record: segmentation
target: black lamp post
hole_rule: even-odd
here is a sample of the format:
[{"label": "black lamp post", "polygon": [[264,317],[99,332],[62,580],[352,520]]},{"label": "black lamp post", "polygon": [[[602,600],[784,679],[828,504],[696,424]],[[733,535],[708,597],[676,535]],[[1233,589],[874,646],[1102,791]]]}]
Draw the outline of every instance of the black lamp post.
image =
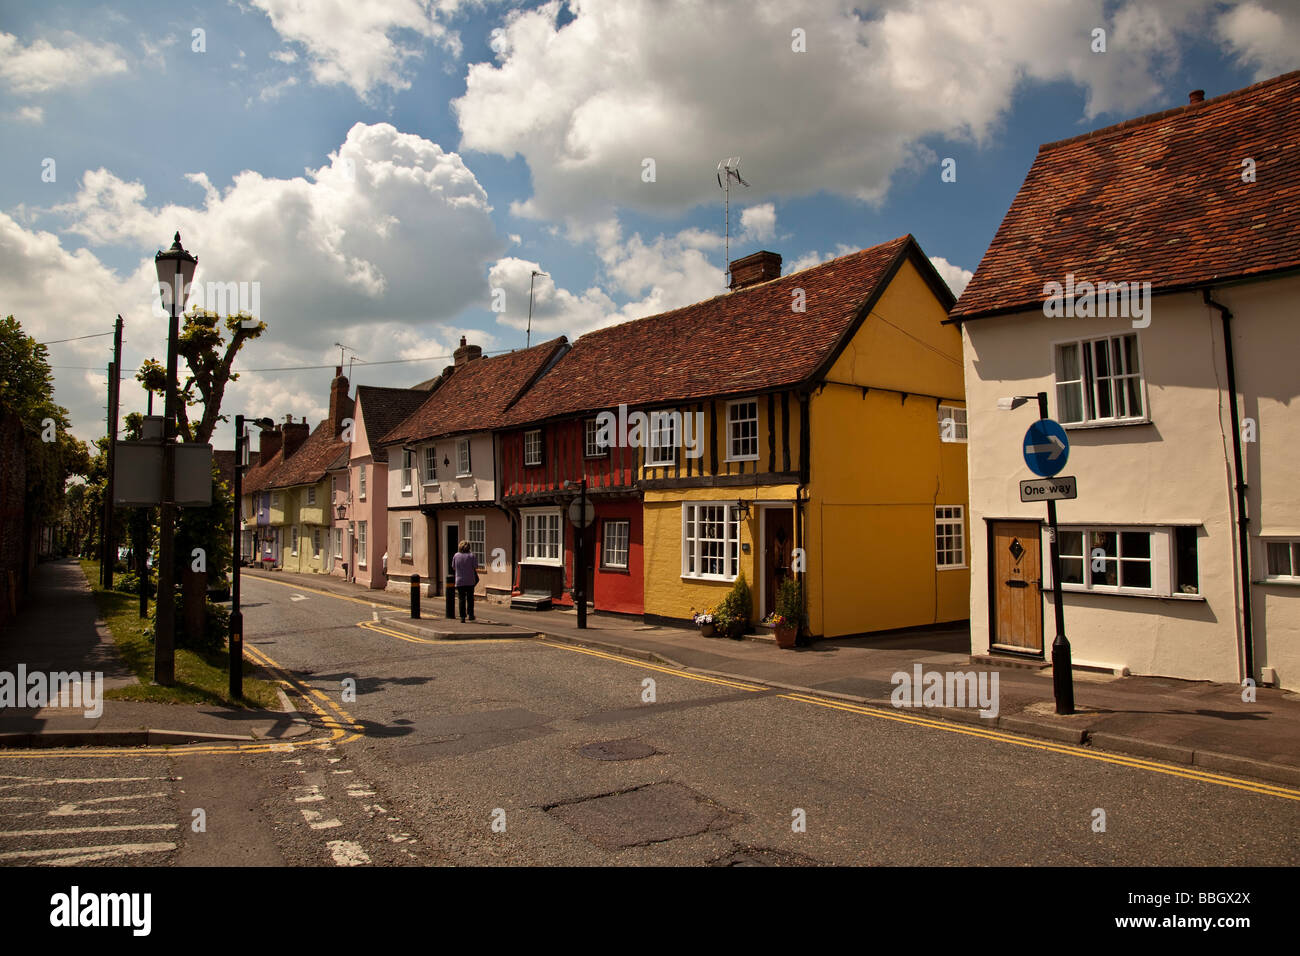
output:
[{"label": "black lamp post", "polygon": [[[235,417],[236,441],[235,451],[233,521],[232,535],[234,540],[232,579],[232,610],[229,623],[228,641],[229,649],[229,692],[232,699],[239,699],[242,695],[242,645],[243,631],[242,612],[240,608],[240,566],[242,559],[242,473],[247,463],[247,437],[245,433],[245,417],[238,413]],[[274,422],[269,418],[253,419],[251,423],[265,429],[274,428]]]},{"label": "black lamp post", "polygon": [[[1075,713],[1071,647],[1065,633],[1063,610],[1063,594],[1059,548],[1056,505],[1055,500],[1049,498],[1046,503],[1048,512],[1050,565],[1052,574],[1054,610],[1056,634],[1052,647],[1052,658],[1054,693],[1057,714],[1069,715]],[[1038,403],[1041,420],[1049,418],[1046,392],[1040,392],[1035,396],[1017,396],[999,399],[998,406],[1000,410],[1012,410],[1036,399]]]},{"label": "black lamp post", "polygon": [[163,476],[161,493],[158,592],[155,633],[155,682],[168,687],[174,683],[175,602],[174,598],[175,470],[175,433],[178,324],[178,311],[183,305],[197,266],[197,258],[183,248],[177,231],[170,250],[158,252],[155,259],[156,271],[163,298],[169,308],[169,318],[163,440]]},{"label": "black lamp post", "polygon": [[579,505],[581,522],[573,522],[576,545],[574,584],[572,590],[577,610],[577,625],[579,629],[585,629],[587,625],[587,596],[585,592],[586,574],[585,534],[586,527],[587,480],[585,476],[578,482],[567,480],[563,483],[566,489],[578,488],[580,492]]}]

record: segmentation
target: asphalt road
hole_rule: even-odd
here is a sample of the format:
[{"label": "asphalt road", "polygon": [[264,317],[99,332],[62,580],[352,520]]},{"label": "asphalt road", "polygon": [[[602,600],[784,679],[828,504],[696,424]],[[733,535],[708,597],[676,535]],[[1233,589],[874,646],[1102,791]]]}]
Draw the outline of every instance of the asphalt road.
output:
[{"label": "asphalt road", "polygon": [[[315,706],[332,718],[308,738],[257,753],[6,759],[0,766],[0,865],[76,860],[84,863],[356,865],[517,864],[1185,865],[1243,866],[1300,863],[1300,792],[1259,784],[1206,780],[1189,768],[1150,769],[1114,755],[1090,754],[1015,735],[973,733],[962,727],[731,682],[683,676],[664,667],[538,640],[428,643],[373,629],[368,604],[249,577],[244,584],[246,647],[266,656],[314,691]],[[204,809],[206,829],[196,833],[194,809]]]}]

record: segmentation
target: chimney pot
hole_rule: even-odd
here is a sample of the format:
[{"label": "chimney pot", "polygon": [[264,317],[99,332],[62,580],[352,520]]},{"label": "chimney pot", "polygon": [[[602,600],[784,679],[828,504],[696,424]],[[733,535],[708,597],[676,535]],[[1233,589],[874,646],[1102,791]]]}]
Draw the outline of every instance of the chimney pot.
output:
[{"label": "chimney pot", "polygon": [[1204,89],[1198,89],[1190,92],[1189,97],[1189,104],[1201,103],[1204,99]]},{"label": "chimney pot", "polygon": [[453,352],[454,366],[459,367],[471,361],[481,358],[482,354],[482,348],[478,345],[470,345],[466,344],[466,339],[463,335],[461,338],[461,345]]}]

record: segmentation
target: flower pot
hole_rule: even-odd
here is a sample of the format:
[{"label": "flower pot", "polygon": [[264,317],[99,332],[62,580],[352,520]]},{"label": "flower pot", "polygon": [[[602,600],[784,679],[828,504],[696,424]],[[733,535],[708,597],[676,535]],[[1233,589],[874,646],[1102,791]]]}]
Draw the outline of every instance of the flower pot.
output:
[{"label": "flower pot", "polygon": [[700,632],[703,637],[708,638],[714,637],[716,633],[716,626],[712,623],[699,625]]},{"label": "flower pot", "polygon": [[789,649],[795,647],[798,635],[798,628],[793,626],[779,626],[774,629],[776,641],[778,646],[783,649]]}]

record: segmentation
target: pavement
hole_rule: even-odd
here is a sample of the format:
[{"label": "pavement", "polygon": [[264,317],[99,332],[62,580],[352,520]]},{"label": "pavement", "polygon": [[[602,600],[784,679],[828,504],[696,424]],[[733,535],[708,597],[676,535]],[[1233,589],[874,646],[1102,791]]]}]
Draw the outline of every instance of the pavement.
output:
[{"label": "pavement", "polygon": [[644,624],[637,618],[589,612],[586,629],[578,629],[576,610],[520,611],[482,599],[476,601],[477,624],[446,618],[444,598],[423,596],[420,621],[411,621],[407,593],[370,590],[333,576],[247,569],[242,574],[299,588],[340,595],[372,604],[371,617],[414,636],[435,640],[543,636],[552,640],[634,657],[691,672],[893,709],[894,674],[913,670],[998,674],[997,717],[982,717],[977,709],[930,707],[905,711],[911,716],[961,722],[987,733],[1004,732],[1226,774],[1243,776],[1300,786],[1300,694],[1267,687],[1256,687],[1254,702],[1243,701],[1240,685],[1155,677],[1120,676],[1080,669],[1074,671],[1075,715],[1056,715],[1051,668],[972,657],[966,626],[923,629],[857,638],[821,640],[809,647],[781,650],[765,631],[746,640],[705,639],[695,630]]},{"label": "pavement", "polygon": [[[19,707],[0,697],[0,747],[30,747],[133,746],[257,740],[296,736],[310,729],[281,692],[282,712],[106,699],[83,699],[74,706]],[[15,620],[0,630],[0,672],[15,681],[21,665],[28,675],[75,672],[101,675],[103,691],[139,683],[118,652],[78,561],[72,558],[40,563],[33,573],[31,590]]]},{"label": "pavement", "polygon": [[[892,709],[893,674],[938,671],[998,675],[997,716],[982,716],[977,708],[928,707],[904,711],[911,718],[961,722],[981,734],[1009,733],[1216,772],[1300,786],[1300,694],[1261,686],[1253,702],[1244,702],[1238,685],[1151,677],[1125,677],[1075,670],[1075,715],[1055,715],[1051,669],[971,658],[967,629],[948,627],[816,642],[811,646],[782,651],[764,632],[749,640],[705,639],[695,630],[644,624],[635,618],[593,613],[579,630],[575,610],[519,611],[488,601],[477,601],[477,623],[445,618],[443,598],[422,597],[422,619],[411,620],[406,593],[370,590],[332,576],[245,569],[242,574],[304,591],[326,592],[369,605],[372,619],[422,640],[527,639],[539,637],[627,656],[690,672]],[[199,740],[247,740],[294,736],[308,729],[285,698],[284,713],[111,700],[102,701],[102,715],[88,718],[79,708],[0,708],[0,746],[67,746],[178,743]],[[102,671],[106,688],[136,681],[117,654],[76,560],[44,563],[37,568],[31,595],[14,623],[0,632],[0,672],[14,672],[20,662],[29,671]]]}]

